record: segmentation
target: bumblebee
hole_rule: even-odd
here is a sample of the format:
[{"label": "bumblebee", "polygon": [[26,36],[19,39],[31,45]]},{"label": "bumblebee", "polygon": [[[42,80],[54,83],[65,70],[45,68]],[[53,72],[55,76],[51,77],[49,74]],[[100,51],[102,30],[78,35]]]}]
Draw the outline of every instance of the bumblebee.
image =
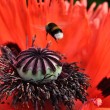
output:
[{"label": "bumblebee", "polygon": [[61,29],[54,23],[50,22],[52,23],[48,23],[45,27],[47,34],[46,32],[46,37],[49,33],[56,41],[63,38],[63,33]]}]

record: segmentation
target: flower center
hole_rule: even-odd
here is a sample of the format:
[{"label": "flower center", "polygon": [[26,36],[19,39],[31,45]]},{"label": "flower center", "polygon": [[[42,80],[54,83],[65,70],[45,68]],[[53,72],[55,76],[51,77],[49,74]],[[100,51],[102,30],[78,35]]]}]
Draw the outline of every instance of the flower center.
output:
[{"label": "flower center", "polygon": [[23,51],[17,56],[15,65],[17,68],[18,73],[22,78],[26,80],[39,81],[43,80],[43,82],[47,82],[48,81],[57,79],[57,78],[60,74],[62,70],[62,63],[60,62],[61,58],[57,53],[46,48],[42,49],[43,48],[36,48],[32,47],[27,50]]}]

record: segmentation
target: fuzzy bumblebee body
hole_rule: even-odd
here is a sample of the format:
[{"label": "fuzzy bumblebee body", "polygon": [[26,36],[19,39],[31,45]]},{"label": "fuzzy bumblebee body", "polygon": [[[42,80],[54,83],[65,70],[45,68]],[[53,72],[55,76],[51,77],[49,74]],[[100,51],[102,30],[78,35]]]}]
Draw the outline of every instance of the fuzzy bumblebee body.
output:
[{"label": "fuzzy bumblebee body", "polygon": [[63,33],[61,29],[54,23],[50,22],[52,23],[48,23],[45,28],[47,33],[48,35],[48,33],[56,40],[62,39],[63,37]]}]

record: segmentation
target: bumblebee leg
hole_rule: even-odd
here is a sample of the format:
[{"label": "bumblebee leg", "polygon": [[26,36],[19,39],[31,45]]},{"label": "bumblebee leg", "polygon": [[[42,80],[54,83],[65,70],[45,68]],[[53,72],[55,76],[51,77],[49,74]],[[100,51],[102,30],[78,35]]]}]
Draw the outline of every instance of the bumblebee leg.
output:
[{"label": "bumblebee leg", "polygon": [[48,32],[46,32],[46,39],[47,41]]},{"label": "bumblebee leg", "polygon": [[54,38],[57,43],[58,43],[58,39]]}]

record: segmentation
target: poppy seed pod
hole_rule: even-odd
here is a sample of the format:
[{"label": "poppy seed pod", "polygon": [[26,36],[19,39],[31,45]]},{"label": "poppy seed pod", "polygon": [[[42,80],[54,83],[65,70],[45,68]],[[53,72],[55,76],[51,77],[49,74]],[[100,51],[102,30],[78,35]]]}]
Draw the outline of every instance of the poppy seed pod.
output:
[{"label": "poppy seed pod", "polygon": [[23,79],[27,80],[36,81],[41,81],[41,79],[44,83],[45,81],[47,82],[51,80],[53,80],[57,79],[57,78],[60,74],[62,70],[62,63],[60,61],[61,57],[56,53],[53,51],[48,50],[50,49],[43,48],[45,49],[40,48],[36,48],[32,47],[34,48],[30,48],[27,50],[23,51],[17,56],[16,61],[16,65],[18,73]]}]

